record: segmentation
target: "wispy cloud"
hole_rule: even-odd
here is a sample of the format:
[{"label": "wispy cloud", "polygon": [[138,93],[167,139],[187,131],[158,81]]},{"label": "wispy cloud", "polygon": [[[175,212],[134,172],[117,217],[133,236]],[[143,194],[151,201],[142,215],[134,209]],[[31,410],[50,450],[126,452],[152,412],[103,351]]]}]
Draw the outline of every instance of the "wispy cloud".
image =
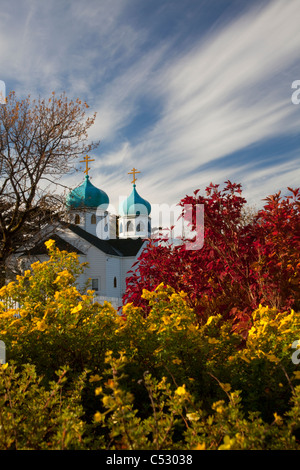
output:
[{"label": "wispy cloud", "polygon": [[[179,20],[170,32],[158,28],[166,28],[168,17],[162,17],[175,11],[180,20],[180,8],[185,12],[185,19],[191,20],[194,11],[200,16],[207,11],[208,3],[188,1],[186,9],[177,2],[143,4],[134,0],[89,0],[84,3],[74,0],[43,2],[35,0],[8,2],[0,15],[0,57],[7,89],[16,88],[19,94],[49,93],[54,89],[59,92],[65,90],[70,97],[78,96],[88,101],[91,113],[97,111],[97,119],[90,133],[91,139],[103,141],[94,156],[97,160],[94,166],[93,181],[107,191],[113,202],[130,191],[130,180],[126,173],[135,165],[142,171],[138,183],[142,195],[154,202],[177,202],[181,197],[199,187],[204,187],[211,181],[221,183],[228,179],[242,182],[251,199],[262,197],[300,178],[295,149],[283,149],[285,157],[272,161],[271,142],[266,167],[258,167],[262,143],[276,139],[300,135],[300,108],[291,103],[291,82],[299,78],[300,31],[299,27],[300,3],[296,1],[275,0],[242,5],[235,16],[219,16],[213,21],[211,11],[208,16],[211,24],[204,28],[200,20],[198,29]],[[139,19],[138,15],[148,9],[157,8],[155,17]],[[239,156],[239,152],[254,148],[248,163]],[[214,2],[216,8],[224,2]]]},{"label": "wispy cloud", "polygon": [[[254,9],[209,34],[189,51],[182,51],[165,67],[160,68],[149,87],[151,92],[158,89],[163,109],[155,124],[140,136],[138,144],[131,148],[131,161],[139,163],[148,177],[142,185],[146,192],[151,193],[151,188],[157,188],[157,197],[161,199],[165,196],[169,199],[193,190],[204,177],[199,172],[191,176],[191,172],[206,163],[211,162],[211,170],[205,174],[205,178],[223,180],[238,174],[253,189],[254,184],[250,162],[244,175],[239,169],[239,158],[234,162],[234,166],[219,171],[213,162],[222,157],[264,140],[300,132],[300,112],[290,103],[292,74],[287,73],[296,63],[300,46],[300,31],[298,21],[300,13],[300,3],[277,1],[269,4],[264,8]],[[269,178],[263,187],[257,182],[260,195],[264,190],[271,191],[271,186],[280,183],[277,177],[280,167],[274,164],[273,168],[268,165]],[[291,175],[286,173],[280,184],[287,182]],[[257,159],[254,153],[253,162]]]}]

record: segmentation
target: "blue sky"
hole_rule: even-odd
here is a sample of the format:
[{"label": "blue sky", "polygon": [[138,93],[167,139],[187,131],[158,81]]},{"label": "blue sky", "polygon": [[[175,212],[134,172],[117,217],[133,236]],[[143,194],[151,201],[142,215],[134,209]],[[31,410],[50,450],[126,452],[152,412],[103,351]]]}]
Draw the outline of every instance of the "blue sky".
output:
[{"label": "blue sky", "polygon": [[[90,113],[98,112],[89,138],[102,141],[99,148],[89,155],[95,159],[90,173],[93,183],[107,192],[113,206],[118,208],[119,198],[131,193],[131,178],[127,173],[134,167],[141,171],[137,183],[139,193],[153,204],[176,204],[181,198],[199,188],[203,190],[211,182],[222,185],[227,179],[242,184],[244,194],[250,205],[260,206],[262,198],[280,190],[284,193],[287,186],[298,187],[300,182],[300,106],[292,103],[292,83],[300,78],[300,0],[247,1],[243,0],[52,0],[2,0],[0,16],[0,79],[6,82],[6,91],[15,90],[18,97],[40,94],[48,97],[53,90],[58,94],[64,90],[69,98],[78,97],[88,103]],[[63,182],[72,187],[82,182],[83,172],[64,177]]]}]

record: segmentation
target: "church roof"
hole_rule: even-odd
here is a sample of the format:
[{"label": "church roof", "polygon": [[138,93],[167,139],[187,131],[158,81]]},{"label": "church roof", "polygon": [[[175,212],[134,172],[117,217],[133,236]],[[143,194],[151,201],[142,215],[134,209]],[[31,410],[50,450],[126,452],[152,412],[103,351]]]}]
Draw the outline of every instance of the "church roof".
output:
[{"label": "church roof", "polygon": [[76,209],[95,208],[101,206],[102,210],[106,210],[109,204],[109,198],[107,194],[102,190],[96,187],[91,183],[89,179],[89,175],[86,175],[83,183],[71,191],[68,195],[66,199],[66,204],[69,209]]},{"label": "church roof", "polygon": [[129,256],[136,256],[143,244],[144,244],[145,240],[141,238],[135,239],[115,239],[103,240],[87,232],[77,225],[71,224],[66,224],[66,227],[85,240],[90,243],[97,248],[107,254],[111,255],[124,257]]},{"label": "church roof", "polygon": [[48,236],[31,248],[23,251],[22,254],[25,255],[43,255],[43,254],[47,255],[48,254],[48,250],[45,245],[45,242],[50,238],[54,240],[55,241],[55,245],[58,249],[62,251],[64,250],[70,252],[75,252],[80,255],[83,255],[84,253],[70,243],[60,237],[59,235],[55,234],[51,234],[51,236]]},{"label": "church roof", "polygon": [[[77,225],[71,224],[61,221],[61,225],[70,230],[77,235],[106,254],[114,256],[127,257],[135,257],[146,240],[141,238],[135,239],[115,239],[103,240],[87,232]],[[70,252],[75,252],[79,255],[83,255],[86,254],[69,242],[60,237],[57,233],[51,233],[38,242],[31,248],[20,251],[19,254],[25,256],[31,255],[34,256],[48,254],[48,251],[45,245],[46,240],[53,239],[57,248],[62,251],[63,250]]]},{"label": "church roof", "polygon": [[136,189],[136,185],[133,183],[133,188],[131,194],[121,204],[119,210],[121,215],[133,216],[144,215],[149,215],[151,211],[151,206],[149,202],[142,198],[139,194]]}]

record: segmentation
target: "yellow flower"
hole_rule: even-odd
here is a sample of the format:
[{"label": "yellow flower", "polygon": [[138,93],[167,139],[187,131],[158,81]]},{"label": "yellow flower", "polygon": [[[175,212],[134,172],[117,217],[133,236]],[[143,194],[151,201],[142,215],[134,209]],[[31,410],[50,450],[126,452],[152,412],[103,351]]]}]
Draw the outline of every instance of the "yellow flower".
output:
[{"label": "yellow flower", "polygon": [[182,363],[182,361],[180,359],[176,358],[175,359],[174,358],[172,362],[175,364],[179,364],[178,365]]},{"label": "yellow flower", "polygon": [[220,400],[218,401],[214,403],[213,402],[212,408],[218,413],[222,414],[224,411],[224,406],[223,408],[224,402],[224,400]]},{"label": "yellow flower", "polygon": [[192,421],[198,421],[199,419],[199,415],[198,417],[197,413],[187,413],[187,415],[186,415],[189,420]]},{"label": "yellow flower", "polygon": [[223,384],[224,383],[220,384],[222,388],[225,392],[229,392],[231,389],[231,385],[227,383]]},{"label": "yellow flower", "polygon": [[186,394],[185,385],[185,384],[182,386],[180,386],[176,389],[175,394],[180,395],[178,396],[182,396]]},{"label": "yellow flower", "polygon": [[282,420],[281,416],[279,416],[276,412],[272,415],[274,415],[274,420],[277,425],[281,425],[283,424],[283,420]]},{"label": "yellow flower", "polygon": [[217,406],[215,409],[217,413],[223,414],[222,413],[224,412],[224,408],[221,406]]},{"label": "yellow flower", "polygon": [[102,400],[104,405],[104,406],[108,406],[109,405],[111,401],[109,396],[104,396]]},{"label": "yellow flower", "polygon": [[148,290],[144,289],[143,288],[141,297],[145,299],[149,298],[150,296],[151,298],[151,294]]},{"label": "yellow flower", "polygon": [[96,423],[97,422],[101,421],[101,416],[102,416],[100,412],[96,412],[94,415],[94,419]]},{"label": "yellow flower", "polygon": [[58,283],[61,279],[66,281],[70,280],[71,276],[72,277],[71,273],[70,273],[66,270],[62,270],[64,271],[59,272],[54,282],[53,280],[53,283]]},{"label": "yellow flower", "polygon": [[267,358],[272,362],[276,362],[275,363],[279,362],[279,359],[273,354],[267,354]]},{"label": "yellow flower", "polygon": [[229,450],[231,449],[233,444],[234,444],[235,440],[234,437],[232,440],[227,434],[224,438],[224,443],[219,448],[219,450]]},{"label": "yellow flower", "polygon": [[40,320],[42,321],[38,321],[36,325],[37,329],[40,331],[44,331],[46,329],[46,325],[44,321],[45,320]]},{"label": "yellow flower", "polygon": [[130,303],[125,304],[122,308],[122,313],[127,314],[129,313],[131,309],[134,309],[133,305],[134,304],[130,302]]},{"label": "yellow flower", "polygon": [[206,449],[206,445],[204,441],[203,443],[200,444],[199,442],[196,447],[195,446],[194,450],[204,450]]},{"label": "yellow flower", "polygon": [[218,342],[220,341],[215,338],[208,338],[209,345],[210,344],[215,344],[220,343]]},{"label": "yellow flower", "polygon": [[8,363],[6,363],[2,365],[2,369],[4,369],[4,370],[8,367]]},{"label": "yellow flower", "polygon": [[49,239],[49,240],[45,242],[45,245],[48,250],[51,250],[54,245],[55,245],[55,241],[53,239]]},{"label": "yellow flower", "polygon": [[245,362],[250,363],[251,362],[248,358],[243,355],[240,355],[241,359],[243,359]]},{"label": "yellow flower", "polygon": [[0,290],[0,295],[2,298],[5,294],[7,289],[6,290],[6,286],[3,286]]},{"label": "yellow flower", "polygon": [[76,313],[80,311],[81,309],[82,311],[82,304],[80,303],[79,302],[78,306],[74,307],[71,311],[71,313]]},{"label": "yellow flower", "polygon": [[89,380],[89,382],[95,382],[100,380],[101,379],[99,375],[97,374],[92,376],[91,376]]},{"label": "yellow flower", "polygon": [[207,424],[210,426],[213,424],[214,418],[213,416],[209,416],[207,420]]}]

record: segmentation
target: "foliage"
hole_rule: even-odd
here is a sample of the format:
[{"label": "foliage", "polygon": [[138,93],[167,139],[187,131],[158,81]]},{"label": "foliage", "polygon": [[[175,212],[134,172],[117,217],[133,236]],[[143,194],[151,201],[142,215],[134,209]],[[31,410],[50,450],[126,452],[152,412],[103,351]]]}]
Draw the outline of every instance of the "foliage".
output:
[{"label": "foliage", "polygon": [[[117,326],[120,319],[110,304],[106,302],[103,306],[93,302],[93,291],[89,290],[85,293],[81,293],[76,285],[79,276],[86,265],[79,263],[76,253],[67,253],[56,248],[53,240],[49,240],[46,244],[49,250],[50,257],[48,261],[32,263],[30,270],[26,270],[22,276],[17,276],[17,280],[3,287],[0,291],[0,334],[6,344],[7,352],[10,358],[16,361],[31,362],[37,365],[38,372],[53,379],[53,374],[57,367],[69,366],[73,372],[80,371],[92,364],[104,362],[105,352],[111,341],[111,333]],[[12,300],[20,306],[17,308],[11,308]]]},{"label": "foliage", "polygon": [[111,376],[105,384],[105,390],[101,387],[97,387],[96,394],[101,396],[105,412],[95,412],[95,422],[109,428],[109,448],[135,450],[139,449],[154,450],[169,449],[206,450],[259,450],[300,449],[300,444],[295,440],[294,429],[300,425],[300,386],[296,386],[291,398],[290,409],[283,418],[275,412],[271,423],[264,422],[258,413],[252,412],[246,417],[242,407],[239,391],[231,392],[229,384],[219,384],[228,398],[213,402],[210,412],[205,411],[200,403],[196,403],[184,384],[172,389],[171,384],[163,376],[159,382],[146,372],[142,381],[147,391],[150,407],[149,416],[143,419],[139,416],[138,410],[134,406],[134,396],[119,386],[126,357],[122,353],[118,359],[114,359],[109,352],[107,360],[111,369]]},{"label": "foliage", "polygon": [[251,312],[261,304],[284,310],[289,308],[300,309],[300,190],[288,188],[291,195],[282,198],[280,193],[266,198],[266,204],[256,215],[245,219],[246,200],[242,196],[241,185],[227,181],[224,190],[219,190],[219,184],[206,187],[206,196],[198,195],[199,190],[195,191],[193,196],[187,196],[178,203],[182,208],[184,218],[199,237],[203,228],[196,224],[196,205],[204,204],[204,246],[200,249],[186,249],[186,242],[178,246],[164,245],[152,240],[140,256],[138,268],[134,269],[127,281],[127,289],[123,302],[132,302],[137,306],[143,306],[147,315],[146,304],[141,294],[144,289],[152,290],[162,282],[171,286],[177,291],[183,290],[187,295],[189,304],[196,312],[200,322],[205,322],[210,315],[221,314],[225,320],[231,317],[236,318],[236,327],[246,336],[247,330],[251,325]]},{"label": "foliage", "polygon": [[0,420],[1,424],[0,439],[0,449],[5,450],[62,450],[74,448],[78,449],[82,448],[82,437],[86,424],[81,420],[82,408],[80,401],[84,381],[82,376],[77,382],[73,382],[72,390],[62,398],[62,391],[67,380],[67,370],[60,370],[56,381],[51,382],[48,390],[41,386],[41,377],[37,376],[34,365],[26,364],[19,373],[14,364],[7,365],[0,368]]},{"label": "foliage", "polygon": [[[300,373],[297,365],[291,361],[294,342],[300,338],[300,314],[291,309],[284,310],[260,304],[253,310],[247,338],[234,329],[235,319],[215,312],[202,322],[198,322],[198,313],[191,307],[189,294],[163,283],[150,290],[144,289],[141,294],[144,307],[128,303],[120,316],[108,303],[101,305],[94,302],[92,291],[81,293],[76,283],[84,266],[80,264],[76,254],[58,250],[52,239],[45,243],[49,251],[49,261],[35,263],[12,283],[0,290],[0,339],[5,342],[8,363],[0,369],[0,448],[5,449],[183,449],[229,449],[244,450],[299,449],[300,411]],[[19,302],[18,308],[12,306],[12,302]]]}]

